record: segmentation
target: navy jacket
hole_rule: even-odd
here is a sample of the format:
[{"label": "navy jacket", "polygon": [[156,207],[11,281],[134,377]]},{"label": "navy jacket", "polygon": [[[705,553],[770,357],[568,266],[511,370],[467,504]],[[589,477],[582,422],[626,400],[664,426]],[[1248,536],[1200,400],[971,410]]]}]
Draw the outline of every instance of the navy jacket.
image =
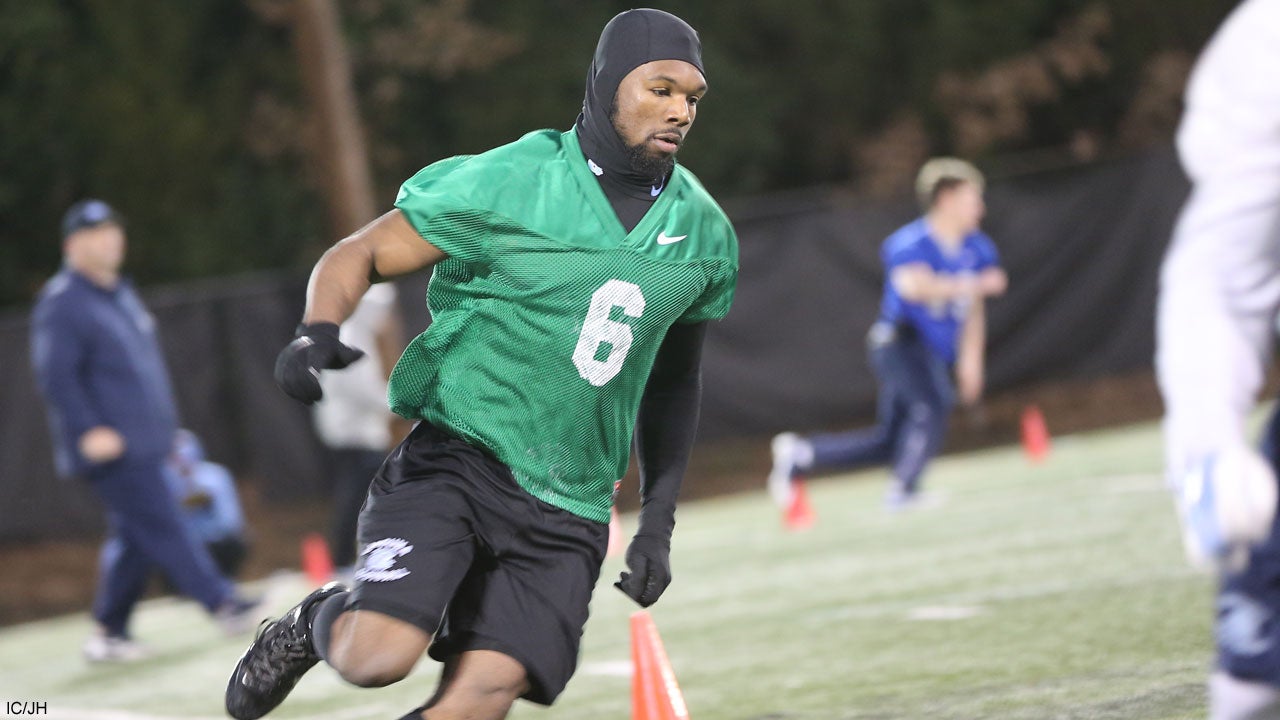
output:
[{"label": "navy jacket", "polygon": [[110,426],[123,435],[127,446],[122,462],[129,464],[162,461],[171,449],[178,420],[168,373],[156,336],[154,320],[128,281],[121,279],[113,290],[103,289],[77,273],[65,267],[40,290],[33,314],[31,348],[33,367],[48,407],[57,469],[63,475],[83,474],[92,467],[78,452],[78,440],[85,431],[99,425]]}]

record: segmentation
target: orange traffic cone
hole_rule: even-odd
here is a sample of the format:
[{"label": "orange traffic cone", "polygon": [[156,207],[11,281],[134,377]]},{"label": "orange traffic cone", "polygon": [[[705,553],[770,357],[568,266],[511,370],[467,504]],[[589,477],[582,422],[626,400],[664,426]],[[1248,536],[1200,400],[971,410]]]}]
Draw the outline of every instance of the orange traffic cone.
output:
[{"label": "orange traffic cone", "polygon": [[305,574],[314,585],[321,585],[329,581],[332,577],[334,569],[333,564],[327,543],[321,534],[312,532],[303,537],[301,546],[302,568]]},{"label": "orange traffic cone", "polygon": [[784,525],[788,530],[799,531],[811,528],[816,523],[816,515],[807,497],[806,485],[803,480],[797,478],[792,481],[791,501],[784,514]]},{"label": "orange traffic cone", "polygon": [[616,506],[612,509],[609,527],[609,532],[607,546],[606,557],[613,557],[623,551],[624,545],[624,539],[619,515]]},{"label": "orange traffic cone", "polygon": [[1036,405],[1028,405],[1024,410],[1021,420],[1022,444],[1027,457],[1033,462],[1043,462],[1047,457],[1051,447],[1050,436],[1042,413]]},{"label": "orange traffic cone", "polygon": [[655,624],[647,611],[636,611],[630,618],[633,666],[633,720],[689,720],[688,710],[676,680]]}]

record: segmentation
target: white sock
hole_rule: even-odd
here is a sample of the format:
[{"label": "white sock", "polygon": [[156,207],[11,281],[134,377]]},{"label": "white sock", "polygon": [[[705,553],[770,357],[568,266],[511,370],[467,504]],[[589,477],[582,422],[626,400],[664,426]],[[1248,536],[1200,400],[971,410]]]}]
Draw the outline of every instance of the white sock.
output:
[{"label": "white sock", "polygon": [[1234,677],[1223,671],[1215,671],[1209,679],[1210,720],[1280,720],[1280,689],[1265,683],[1244,680]]},{"label": "white sock", "polygon": [[813,448],[810,442],[803,438],[797,438],[793,448],[794,452],[793,459],[797,469],[807,471],[812,469],[814,454]]}]

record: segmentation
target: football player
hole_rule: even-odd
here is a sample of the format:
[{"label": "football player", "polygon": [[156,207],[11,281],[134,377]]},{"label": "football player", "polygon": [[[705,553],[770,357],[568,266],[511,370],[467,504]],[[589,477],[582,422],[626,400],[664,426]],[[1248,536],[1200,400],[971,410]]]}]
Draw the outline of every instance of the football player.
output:
[{"label": "football player", "polygon": [[815,471],[889,463],[894,477],[889,494],[889,507],[898,509],[918,499],[921,476],[929,460],[941,449],[956,394],[967,405],[978,402],[983,390],[985,346],[985,299],[1005,292],[1007,281],[994,244],[978,227],[984,214],[984,178],[972,164],[953,158],[935,158],[921,167],[915,189],[926,214],[894,232],[883,244],[882,257],[886,274],[881,313],[867,336],[868,354],[879,385],[877,424],[866,430],[803,437],[787,432],[773,438],[773,463],[768,488],[779,504],[789,504],[794,478]]},{"label": "football player", "polygon": [[401,356],[388,386],[392,410],[420,422],[374,476],[358,531],[362,550],[351,589],[326,585],[263,631],[237,664],[225,694],[228,713],[243,720],[262,716],[281,702],[303,673],[321,658],[357,686],[381,686],[403,679],[427,650],[445,665],[435,696],[404,718],[504,718],[517,697],[551,705],[574,672],[589,601],[605,554],[615,482],[625,473],[633,432],[641,469],[642,511],[618,587],[643,607],[656,601],[670,582],[669,554],[676,499],[694,436],[700,400],[700,361],[705,325],[728,313],[737,276],[737,237],[723,212],[691,173],[675,162],[707,90],[698,35],[685,21],[657,10],[632,10],[616,16],[604,28],[588,75],[583,110],[569,132],[539,131],[480,155],[447,159],[429,166],[403,184],[393,210],[330,249],[314,268],[299,336],[278,356],[277,379],[288,394],[307,403],[320,397],[317,373],[343,367],[360,354],[338,340],[337,330],[373,279],[435,268],[428,295],[434,323]]},{"label": "football player", "polygon": [[1237,7],[1212,38],[1194,67],[1186,93],[1185,111],[1177,135],[1178,154],[1194,188],[1179,217],[1162,269],[1157,315],[1157,373],[1165,404],[1166,474],[1177,495],[1186,548],[1193,561],[1222,571],[1217,613],[1218,666],[1210,682],[1211,717],[1217,720],[1280,718],[1280,539],[1273,524],[1276,509],[1277,419],[1272,420],[1263,455],[1247,442],[1245,423],[1261,388],[1274,339],[1276,314],[1280,304],[1280,86],[1272,80],[1280,70],[1280,1],[1248,0]]}]

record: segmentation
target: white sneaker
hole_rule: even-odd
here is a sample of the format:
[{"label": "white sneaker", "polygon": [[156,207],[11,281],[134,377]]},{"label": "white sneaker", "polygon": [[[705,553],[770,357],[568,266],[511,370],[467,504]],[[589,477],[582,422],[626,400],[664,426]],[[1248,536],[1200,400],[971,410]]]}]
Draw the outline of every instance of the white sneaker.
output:
[{"label": "white sneaker", "polygon": [[912,493],[908,493],[895,481],[891,486],[886,496],[885,507],[891,513],[932,508],[942,505],[946,499],[945,493],[938,491],[917,490]]},{"label": "white sneaker", "polygon": [[798,473],[801,464],[799,455],[806,449],[804,441],[796,434],[787,432],[776,435],[771,441],[772,465],[767,482],[768,491],[776,504],[784,509],[790,506],[793,498],[793,480]]},{"label": "white sneaker", "polygon": [[146,647],[126,637],[120,636],[108,636],[105,632],[98,630],[85,641],[82,647],[82,652],[86,660],[93,663],[125,663],[136,662],[147,658],[150,654]]},{"label": "white sneaker", "polygon": [[886,509],[890,512],[899,512],[908,509],[916,501],[916,496],[912,494],[908,494],[899,483],[895,481],[891,485],[886,495],[885,504]]}]

